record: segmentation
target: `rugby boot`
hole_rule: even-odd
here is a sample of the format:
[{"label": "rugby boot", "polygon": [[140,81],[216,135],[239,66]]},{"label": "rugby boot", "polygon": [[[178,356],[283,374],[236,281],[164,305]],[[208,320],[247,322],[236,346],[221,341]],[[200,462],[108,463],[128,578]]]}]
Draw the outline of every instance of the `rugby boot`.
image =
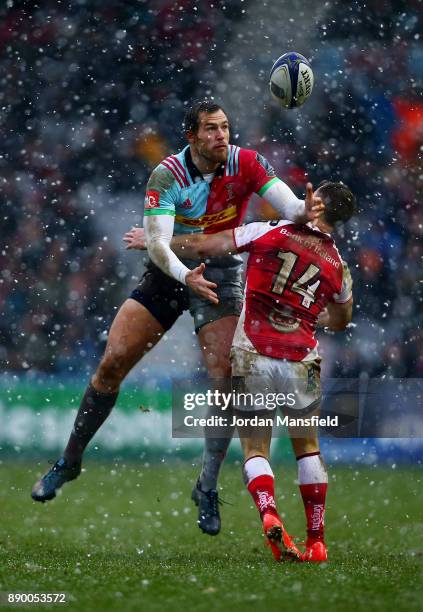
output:
[{"label": "rugby boot", "polygon": [[327,548],[323,540],[308,539],[306,543],[306,551],[303,556],[303,561],[308,562],[314,563],[318,563],[327,561],[328,557],[327,552]]},{"label": "rugby boot", "polygon": [[266,536],[273,555],[276,561],[302,561],[302,554],[286,531],[280,519],[272,513],[265,513],[262,520],[263,524],[263,529]]},{"label": "rugby boot", "polygon": [[44,503],[56,497],[56,493],[64,484],[77,478],[81,472],[81,463],[76,463],[72,465],[68,465],[62,456],[53,466],[33,487],[31,495],[33,500]]},{"label": "rugby boot", "polygon": [[212,535],[216,535],[220,532],[221,524],[221,520],[219,510],[219,506],[220,502],[217,491],[213,489],[209,491],[205,492],[201,489],[200,481],[198,481],[192,491],[191,498],[199,509],[197,522],[200,529],[205,533]]}]

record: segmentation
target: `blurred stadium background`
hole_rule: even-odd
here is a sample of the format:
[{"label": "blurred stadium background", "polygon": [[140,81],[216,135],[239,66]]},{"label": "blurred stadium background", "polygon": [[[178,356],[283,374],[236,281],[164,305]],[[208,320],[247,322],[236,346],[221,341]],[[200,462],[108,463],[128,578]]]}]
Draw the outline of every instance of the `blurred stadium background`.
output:
[{"label": "blurred stadium background", "polygon": [[[116,310],[142,273],[144,255],[123,250],[122,234],[133,225],[141,225],[145,184],[150,171],[165,155],[185,145],[181,125],[185,108],[192,100],[212,95],[229,111],[233,142],[259,150],[274,166],[277,172],[300,196],[308,179],[316,185],[325,177],[346,182],[358,196],[360,213],[338,242],[353,272],[356,304],[353,327],[344,335],[320,334],[325,376],[419,378],[423,373],[422,292],[421,272],[423,211],[418,190],[422,180],[423,102],[421,97],[423,73],[422,4],[419,0],[351,2],[280,2],[165,0],[139,1],[93,0],[28,2],[9,0],[0,9],[1,188],[2,238],[0,278],[1,333],[0,445],[4,457],[54,455],[62,447],[72,424],[80,395],[104,348],[107,330]],[[199,455],[202,441],[170,441],[169,388],[171,379],[202,368],[190,317],[186,314],[131,374],[113,415],[96,439],[91,451],[113,456],[130,453],[138,458],[186,453]],[[316,86],[311,100],[298,111],[280,110],[269,102],[267,75],[276,57],[288,50],[298,50],[312,61]],[[421,458],[421,440],[343,441],[328,446],[329,459],[342,461],[415,460]],[[270,211],[265,203],[253,200],[248,219],[261,218]]]},{"label": "blurred stadium background", "polygon": [[[150,171],[165,155],[184,145],[181,123],[186,106],[194,99],[213,95],[230,113],[233,142],[260,150],[299,195],[308,180],[343,179],[359,196],[360,213],[338,242],[355,278],[355,325],[344,335],[320,335],[325,376],[366,379],[374,377],[421,379],[423,372],[421,273],[423,209],[420,202],[423,132],[423,13],[421,0],[254,2],[250,0],[118,0],[31,1],[6,0],[0,4],[0,199],[2,226],[0,281],[0,471],[2,519],[0,530],[0,606],[7,591],[68,592],[71,610],[272,610],[421,610],[421,438],[325,440],[324,453],[329,466],[328,537],[331,563],[326,567],[275,565],[261,545],[256,513],[241,483],[236,441],[220,481],[223,497],[233,505],[223,507],[223,534],[213,539],[200,535],[189,496],[201,456],[202,440],[171,440],[170,380],[203,369],[190,317],[185,315],[127,379],[114,412],[90,447],[83,478],[65,487],[61,498],[44,506],[30,502],[30,488],[51,459],[56,459],[68,436],[82,392],[104,348],[108,327],[118,307],[143,272],[144,255],[125,251],[120,237],[131,225],[141,225],[145,183]],[[287,50],[297,50],[311,59],[315,75],[313,99],[297,111],[283,111],[270,104],[266,77],[274,60]],[[295,480],[295,466],[286,439],[274,444],[278,502],[293,534],[303,534],[304,520]],[[248,219],[260,218],[269,211],[264,203],[252,200]]]}]

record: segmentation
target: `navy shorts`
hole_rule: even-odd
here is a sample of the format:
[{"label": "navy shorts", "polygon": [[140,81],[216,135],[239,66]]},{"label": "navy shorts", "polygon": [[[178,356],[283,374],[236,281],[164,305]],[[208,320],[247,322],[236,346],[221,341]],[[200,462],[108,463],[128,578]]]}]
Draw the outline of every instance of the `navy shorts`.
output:
[{"label": "navy shorts", "polygon": [[[204,325],[230,315],[239,316],[242,308],[243,294],[242,269],[242,259],[238,256],[228,256],[206,260],[205,278],[218,284],[216,291],[219,298],[219,304],[215,305],[208,301],[197,296],[184,285],[165,274],[153,263],[149,260],[144,274],[139,284],[131,293],[129,297],[139,302],[152,314],[165,330],[170,329],[182,313],[188,309],[193,317],[196,333]],[[183,259],[185,265],[192,269],[199,263]]]},{"label": "navy shorts", "polygon": [[145,307],[157,320],[162,326],[166,330],[170,329],[182,313],[189,308],[189,296],[187,287],[162,272],[156,265],[149,261],[139,284],[131,293],[129,297],[137,301]]}]

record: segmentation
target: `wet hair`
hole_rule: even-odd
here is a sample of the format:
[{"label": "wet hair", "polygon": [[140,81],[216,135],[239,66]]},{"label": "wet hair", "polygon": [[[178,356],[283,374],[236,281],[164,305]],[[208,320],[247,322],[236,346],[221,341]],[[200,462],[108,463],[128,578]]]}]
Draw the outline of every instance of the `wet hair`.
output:
[{"label": "wet hair", "polygon": [[184,119],[183,126],[185,132],[189,131],[195,134],[198,130],[200,121],[200,113],[204,112],[209,114],[214,113],[220,110],[227,114],[222,107],[214,101],[205,99],[194,103],[186,112]]},{"label": "wet hair", "polygon": [[347,185],[339,182],[333,182],[325,180],[318,186],[319,194],[325,204],[325,208],[323,216],[325,221],[330,225],[334,227],[339,222],[346,222],[357,212],[357,205],[355,197]]}]

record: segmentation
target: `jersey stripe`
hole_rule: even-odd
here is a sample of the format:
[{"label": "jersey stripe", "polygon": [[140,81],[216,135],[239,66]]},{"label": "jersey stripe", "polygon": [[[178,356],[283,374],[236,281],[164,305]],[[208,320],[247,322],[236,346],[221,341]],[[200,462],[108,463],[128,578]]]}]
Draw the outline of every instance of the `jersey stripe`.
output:
[{"label": "jersey stripe", "polygon": [[167,159],[161,162],[161,164],[169,170],[171,171],[178,183],[181,188],[184,186],[181,179],[178,174],[176,170],[167,163]]},{"label": "jersey stripe", "polygon": [[226,176],[233,176],[234,174],[234,151],[235,147],[233,145],[229,145],[228,149],[228,157],[226,167],[226,173],[225,171]]},{"label": "jersey stripe", "polygon": [[169,165],[175,169],[175,170],[178,174],[183,184],[183,185],[187,186],[188,184],[183,166],[177,163],[177,159],[173,156],[169,156],[166,160]]},{"label": "jersey stripe", "polygon": [[226,173],[225,171],[226,176],[234,176],[238,174],[239,170],[239,155],[240,147],[233,145],[229,145],[228,156],[226,167]]},{"label": "jersey stripe", "polygon": [[228,151],[225,169],[225,174],[226,176],[231,175],[230,169],[231,165],[231,151],[232,147],[230,144],[228,147]]},{"label": "jersey stripe", "polygon": [[232,145],[231,148],[231,175],[233,176],[235,173],[234,163],[235,157],[235,146]]},{"label": "jersey stripe", "polygon": [[239,156],[240,148],[236,146],[235,149],[234,161],[235,165],[235,175],[238,174],[239,170]]},{"label": "jersey stripe", "polygon": [[186,171],[184,167],[176,156],[169,156],[171,157],[167,158],[170,162],[171,160],[179,170],[182,175],[183,181],[186,186],[189,186],[189,182],[188,180]]},{"label": "jersey stripe", "polygon": [[276,177],[272,178],[269,177],[269,181],[262,186],[258,192],[257,192],[259,196],[264,197],[264,194],[267,190],[270,187],[275,183],[279,181],[280,179]]},{"label": "jersey stripe", "polygon": [[148,209],[144,210],[144,216],[147,215],[147,216],[154,215],[166,215],[175,216],[175,211],[168,209],[152,208],[154,209]]}]

